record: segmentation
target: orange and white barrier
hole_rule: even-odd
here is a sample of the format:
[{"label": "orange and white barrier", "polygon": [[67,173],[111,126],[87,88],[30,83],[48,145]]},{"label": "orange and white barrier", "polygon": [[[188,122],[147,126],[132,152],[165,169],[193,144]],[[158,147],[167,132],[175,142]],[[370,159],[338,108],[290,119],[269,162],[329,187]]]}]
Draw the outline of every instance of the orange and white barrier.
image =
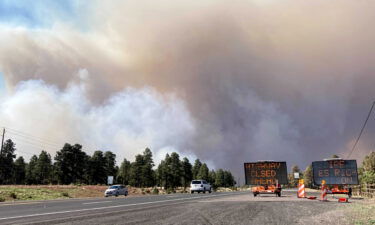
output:
[{"label": "orange and white barrier", "polygon": [[321,194],[321,201],[327,201],[327,188],[324,181],[324,184],[322,181]]},{"label": "orange and white barrier", "polygon": [[299,180],[297,195],[298,198],[305,198],[306,196],[304,182],[302,178],[301,180]]}]

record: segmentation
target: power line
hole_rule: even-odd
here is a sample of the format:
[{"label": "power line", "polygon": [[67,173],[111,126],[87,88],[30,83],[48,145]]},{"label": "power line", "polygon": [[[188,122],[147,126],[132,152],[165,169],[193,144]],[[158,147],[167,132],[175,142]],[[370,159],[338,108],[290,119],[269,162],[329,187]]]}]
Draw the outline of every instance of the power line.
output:
[{"label": "power line", "polygon": [[17,139],[13,142],[17,143],[15,144],[19,143],[29,145],[38,149],[44,150],[51,149],[49,150],[54,150],[58,151],[58,148],[54,147],[50,147],[41,145],[31,142],[23,140],[19,142]]},{"label": "power line", "polygon": [[362,134],[368,121],[370,117],[372,112],[375,105],[375,100],[372,104],[372,105],[366,119],[364,124],[363,125],[359,135],[354,144],[351,151],[347,157],[347,159],[349,158],[355,149],[356,145],[357,145]]},{"label": "power line", "polygon": [[31,155],[36,155],[38,154],[28,152],[20,151],[16,149],[15,152],[16,155],[18,153],[16,152],[24,153],[22,154],[27,154],[33,156]]},{"label": "power line", "polygon": [[50,146],[56,148],[60,148],[61,146],[62,145],[54,144],[50,143],[37,140],[38,139],[31,138],[18,134],[11,132],[7,132],[9,137],[10,136],[12,137],[17,136],[14,138],[18,139],[19,138],[23,140],[28,140],[26,141],[34,142],[39,144],[39,143],[46,146]]},{"label": "power line", "polygon": [[[64,144],[49,139],[38,137],[34,135],[15,129],[8,127],[3,126],[4,130],[6,129],[6,133],[11,135],[6,136],[10,137],[9,136],[12,138],[10,139],[15,139],[17,143],[26,144],[34,147],[41,150],[46,150],[46,149],[58,151],[62,149],[63,145]],[[93,153],[93,150],[89,150],[88,153]]]},{"label": "power line", "polygon": [[60,143],[54,142],[43,141],[43,140],[30,136],[25,135],[13,132],[14,131],[7,130],[7,133],[11,133],[10,134],[18,136],[24,138],[32,140],[39,142],[48,144],[53,145],[58,145],[59,147]]},{"label": "power line", "polygon": [[38,137],[34,135],[21,131],[11,128],[7,127],[4,126],[4,128],[13,133],[17,133],[17,134],[26,136],[31,137],[35,139],[37,139],[41,141],[57,144],[61,144],[59,143],[46,138]]},{"label": "power line", "polygon": [[[50,145],[44,143],[40,143],[34,140],[29,140],[23,137],[13,136],[13,134],[11,135],[10,136],[8,131],[7,134],[7,138],[8,138],[14,141],[15,144],[19,144],[34,147],[32,148],[37,149],[42,151],[51,150],[58,151],[62,148],[56,146]],[[17,152],[29,154],[36,154],[34,153],[19,151],[17,148],[16,150]]]}]

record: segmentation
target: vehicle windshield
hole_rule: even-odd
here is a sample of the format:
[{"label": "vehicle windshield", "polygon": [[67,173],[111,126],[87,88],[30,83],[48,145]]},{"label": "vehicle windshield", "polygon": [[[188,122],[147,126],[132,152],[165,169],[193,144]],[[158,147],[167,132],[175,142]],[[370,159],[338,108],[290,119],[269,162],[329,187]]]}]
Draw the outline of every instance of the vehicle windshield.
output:
[{"label": "vehicle windshield", "polygon": [[118,186],[110,186],[109,190],[110,189],[118,189],[120,187]]},{"label": "vehicle windshield", "polygon": [[192,181],[192,184],[201,184],[201,181]]}]

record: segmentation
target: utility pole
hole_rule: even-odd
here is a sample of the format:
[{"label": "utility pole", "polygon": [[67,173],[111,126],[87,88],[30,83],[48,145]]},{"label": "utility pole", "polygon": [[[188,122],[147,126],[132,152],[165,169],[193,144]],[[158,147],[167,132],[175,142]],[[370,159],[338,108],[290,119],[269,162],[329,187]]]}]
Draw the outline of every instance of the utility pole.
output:
[{"label": "utility pole", "polygon": [[0,155],[2,155],[3,146],[4,142],[5,128],[3,128],[2,141],[1,146]]}]

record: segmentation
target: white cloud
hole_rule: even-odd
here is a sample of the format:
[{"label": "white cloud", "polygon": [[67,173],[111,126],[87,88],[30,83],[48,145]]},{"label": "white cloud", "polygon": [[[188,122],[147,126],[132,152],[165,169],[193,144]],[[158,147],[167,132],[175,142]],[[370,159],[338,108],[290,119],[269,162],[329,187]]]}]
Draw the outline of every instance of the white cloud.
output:
[{"label": "white cloud", "polygon": [[109,150],[117,154],[119,163],[125,157],[132,161],[136,153],[140,153],[147,147],[151,148],[155,154],[167,146],[171,146],[178,152],[186,141],[190,141],[191,137],[194,133],[194,123],[183,103],[179,99],[166,94],[162,95],[152,88],[146,87],[139,89],[129,88],[114,94],[101,105],[93,105],[87,98],[81,84],[71,83],[67,89],[61,91],[56,87],[39,80],[31,80],[19,83],[13,93],[6,97],[0,105],[0,118],[2,125],[39,137],[52,141],[55,143],[37,142],[17,136],[17,132],[9,130],[6,137],[14,139],[17,145],[17,149],[23,152],[37,153],[43,148],[52,154],[66,142],[82,144],[86,152],[91,153],[96,150]]}]

